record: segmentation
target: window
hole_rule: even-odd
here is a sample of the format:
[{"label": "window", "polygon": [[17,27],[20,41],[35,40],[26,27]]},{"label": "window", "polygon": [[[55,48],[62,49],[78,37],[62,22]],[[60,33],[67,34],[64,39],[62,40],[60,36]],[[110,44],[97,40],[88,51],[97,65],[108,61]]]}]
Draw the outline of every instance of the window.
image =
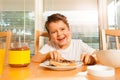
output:
[{"label": "window", "polygon": [[95,0],[90,0],[86,2],[87,1],[79,0],[75,0],[77,1],[71,0],[44,0],[44,15],[43,17],[45,22],[47,17],[48,16],[54,13],[59,13],[64,14],[67,18],[71,28],[72,32],[72,38],[77,39],[81,39],[86,43],[92,47],[96,49],[99,49],[99,39],[98,20],[97,5],[97,1]]},{"label": "window", "polygon": [[31,48],[31,54],[33,54],[34,50],[33,51],[34,45],[34,27],[35,29],[34,24],[35,24],[34,17],[34,0],[0,0],[0,31],[4,31],[11,30],[12,32],[13,33],[11,42],[15,41],[13,40],[19,40],[15,37],[21,35],[21,40],[26,42],[28,43],[30,48]]}]

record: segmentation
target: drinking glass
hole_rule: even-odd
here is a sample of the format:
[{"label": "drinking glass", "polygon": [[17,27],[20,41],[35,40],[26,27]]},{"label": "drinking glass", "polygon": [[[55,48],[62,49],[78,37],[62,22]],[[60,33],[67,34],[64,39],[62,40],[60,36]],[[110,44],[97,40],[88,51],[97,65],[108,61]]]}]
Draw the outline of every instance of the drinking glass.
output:
[{"label": "drinking glass", "polygon": [[2,42],[0,42],[0,77],[1,77],[3,72],[3,68],[5,56],[5,48]]}]

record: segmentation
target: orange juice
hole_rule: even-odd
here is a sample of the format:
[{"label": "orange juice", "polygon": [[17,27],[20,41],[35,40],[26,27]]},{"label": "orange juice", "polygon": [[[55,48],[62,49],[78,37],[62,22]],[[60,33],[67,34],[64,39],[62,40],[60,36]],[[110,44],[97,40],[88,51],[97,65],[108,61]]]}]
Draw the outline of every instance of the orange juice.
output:
[{"label": "orange juice", "polygon": [[10,50],[9,55],[8,62],[10,66],[15,67],[22,67],[27,66],[30,62],[30,50]]},{"label": "orange juice", "polygon": [[0,49],[0,75],[2,75],[4,62],[5,53],[5,49]]}]

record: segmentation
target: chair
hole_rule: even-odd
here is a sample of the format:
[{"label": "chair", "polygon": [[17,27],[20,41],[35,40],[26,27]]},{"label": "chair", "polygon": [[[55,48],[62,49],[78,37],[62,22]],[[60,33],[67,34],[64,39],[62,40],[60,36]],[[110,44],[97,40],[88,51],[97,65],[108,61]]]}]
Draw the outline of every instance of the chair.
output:
[{"label": "chair", "polygon": [[7,54],[10,47],[11,37],[11,31],[7,31],[5,32],[0,32],[0,38],[4,38],[5,36],[6,40],[5,42],[6,44],[6,52]]},{"label": "chair", "polygon": [[36,31],[35,38],[35,54],[39,51],[40,45],[39,46],[40,41],[39,38],[40,40],[40,36],[47,37],[49,37],[49,34],[45,31]]},{"label": "chair", "polygon": [[120,31],[120,30],[115,30],[111,29],[111,30],[106,29],[105,31],[103,28],[102,33],[102,46],[103,50],[107,50],[110,46],[110,42],[109,44],[110,40],[110,36],[114,37],[115,41],[114,40],[115,44],[116,49],[120,49],[119,41]]}]

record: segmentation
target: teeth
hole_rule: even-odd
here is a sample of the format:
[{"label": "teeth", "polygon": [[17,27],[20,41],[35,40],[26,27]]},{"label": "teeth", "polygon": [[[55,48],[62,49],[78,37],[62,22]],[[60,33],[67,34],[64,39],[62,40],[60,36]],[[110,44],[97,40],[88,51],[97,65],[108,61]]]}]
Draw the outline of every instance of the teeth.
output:
[{"label": "teeth", "polygon": [[57,38],[60,39],[65,39],[63,38]]},{"label": "teeth", "polygon": [[65,38],[60,38],[57,40],[63,40]]}]

